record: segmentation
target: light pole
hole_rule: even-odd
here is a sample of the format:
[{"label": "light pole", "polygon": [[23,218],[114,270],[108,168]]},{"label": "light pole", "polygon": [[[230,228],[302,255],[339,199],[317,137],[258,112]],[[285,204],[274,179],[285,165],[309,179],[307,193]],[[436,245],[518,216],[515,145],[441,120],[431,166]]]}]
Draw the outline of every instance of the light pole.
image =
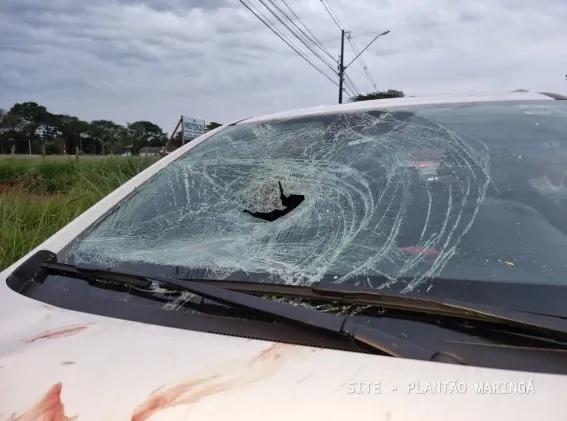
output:
[{"label": "light pole", "polygon": [[366,50],[380,37],[386,35],[391,31],[387,30],[379,34],[362,49],[348,65],[344,66],[344,41],[345,31],[341,29],[341,52],[339,60],[339,69],[338,73],[339,77],[339,104],[342,104],[343,89],[344,79],[344,75],[347,68]]}]

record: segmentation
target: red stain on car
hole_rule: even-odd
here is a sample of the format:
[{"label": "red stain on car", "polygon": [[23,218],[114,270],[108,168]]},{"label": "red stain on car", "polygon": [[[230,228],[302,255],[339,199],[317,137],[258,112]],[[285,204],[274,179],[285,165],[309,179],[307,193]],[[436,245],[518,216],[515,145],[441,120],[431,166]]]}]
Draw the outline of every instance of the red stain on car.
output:
[{"label": "red stain on car", "polygon": [[241,388],[255,383],[273,374],[281,368],[283,364],[298,353],[304,351],[301,347],[284,344],[273,344],[250,359],[223,362],[217,367],[208,370],[195,379],[172,386],[159,388],[150,394],[134,411],[131,418],[132,421],[146,421],[157,413],[172,407],[197,403],[205,398],[231,390],[237,391]]},{"label": "red stain on car", "polygon": [[131,418],[132,421],[144,421],[161,411],[165,409],[179,405],[196,403],[206,396],[223,392],[229,388],[228,382],[214,382],[219,380],[219,376],[212,376],[207,378],[198,379],[194,381],[190,381],[167,388],[161,388],[155,391],[141,404],[136,408]]},{"label": "red stain on car", "polygon": [[290,345],[278,343],[274,343],[274,344],[259,353],[252,361],[252,363],[259,362],[257,361],[277,360],[281,358],[286,349],[290,347]]},{"label": "red stain on car", "polygon": [[84,325],[80,325],[76,326],[71,326],[54,330],[46,331],[39,335],[31,338],[25,339],[24,342],[29,343],[35,342],[35,341],[43,339],[52,339],[70,336],[74,335],[86,329],[88,327]]},{"label": "red stain on car", "polygon": [[28,410],[20,415],[13,415],[7,420],[12,421],[72,421],[77,418],[76,416],[70,417],[66,416],[64,412],[64,406],[61,400],[62,383],[60,382],[52,386],[46,393],[43,398]]}]

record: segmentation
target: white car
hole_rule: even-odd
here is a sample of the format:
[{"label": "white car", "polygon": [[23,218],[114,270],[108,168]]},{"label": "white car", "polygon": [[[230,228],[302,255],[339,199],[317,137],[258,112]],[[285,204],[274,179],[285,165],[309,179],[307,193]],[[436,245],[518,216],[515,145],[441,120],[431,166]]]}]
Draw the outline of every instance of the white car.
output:
[{"label": "white car", "polygon": [[293,420],[480,421],[527,420],[566,421],[567,415],[567,276],[567,98],[554,94],[515,92],[496,95],[387,99],[303,110],[247,119],[220,127],[187,144],[140,173],[0,274],[0,420],[105,420]]}]

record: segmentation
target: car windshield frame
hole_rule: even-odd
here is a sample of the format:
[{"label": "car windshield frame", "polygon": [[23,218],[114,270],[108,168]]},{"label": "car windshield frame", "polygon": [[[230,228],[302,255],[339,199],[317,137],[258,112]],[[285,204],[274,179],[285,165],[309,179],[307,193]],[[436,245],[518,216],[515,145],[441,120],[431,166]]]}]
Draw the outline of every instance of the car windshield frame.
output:
[{"label": "car windshield frame", "polygon": [[[495,299],[493,294],[498,290],[507,296],[504,301],[511,303],[516,301],[509,296],[517,290],[519,296],[526,297],[535,291],[546,296],[545,300],[555,302],[554,297],[566,295],[564,284],[556,282],[529,282],[530,273],[523,274],[521,279],[514,278],[494,280],[496,276],[502,276],[514,268],[514,262],[505,256],[498,259],[501,266],[497,268],[491,266],[484,271],[483,280],[471,279],[465,275],[461,276],[457,272],[446,274],[438,280],[436,276],[425,276],[421,283],[408,288],[412,281],[398,282],[401,277],[386,276],[382,273],[355,273],[345,278],[344,273],[332,272],[323,273],[316,279],[310,281],[333,282],[339,281],[360,285],[392,289],[397,292],[416,292],[459,299],[463,299],[465,294],[477,296],[477,302],[492,305],[501,305],[503,298]],[[559,106],[565,113],[567,103],[547,100],[541,101],[509,101],[412,105],[396,107],[389,106],[383,107],[374,106],[368,109],[351,112],[340,111],[321,115],[309,115],[249,123],[245,121],[231,127],[225,127],[176,159],[172,164],[182,162],[216,140],[247,127],[272,125],[321,121],[327,118],[331,120],[362,114],[380,118],[385,115],[401,114],[394,118],[400,121],[414,118],[413,113],[419,118],[424,116],[435,124],[434,115],[443,114],[444,110],[459,110],[461,114],[484,107],[513,107],[518,110],[518,114],[530,119],[540,118]],[[264,282],[281,282],[282,278],[261,271],[245,270],[234,270],[223,276],[201,270],[197,271],[177,264],[134,262],[114,262],[114,268],[165,276],[175,276],[185,278],[233,280],[246,280]],[[79,263],[74,252],[76,245],[85,239],[120,208],[167,172],[167,167],[143,183],[115,207],[107,212],[94,224],[69,244],[58,256],[67,263]],[[409,255],[436,259],[435,255],[428,257],[428,253],[435,253],[434,249],[421,248],[409,251]],[[508,155],[511,151],[491,151],[500,154],[498,159],[509,159]],[[415,166],[425,178],[419,164],[427,161],[417,156]],[[454,134],[451,129],[440,128],[444,135],[449,136]],[[292,189],[285,194],[300,194],[306,192]],[[527,298],[523,298],[520,303],[525,310],[527,303]],[[485,172],[487,189],[492,180]],[[530,311],[536,311],[539,307],[530,305]],[[328,132],[328,126],[324,126],[323,133]],[[387,131],[376,136],[387,136]],[[522,208],[518,212],[530,213]],[[556,314],[560,311],[558,302]],[[293,282],[302,283],[296,278]],[[461,133],[458,136],[469,136]],[[478,173],[472,176],[479,177]]]}]

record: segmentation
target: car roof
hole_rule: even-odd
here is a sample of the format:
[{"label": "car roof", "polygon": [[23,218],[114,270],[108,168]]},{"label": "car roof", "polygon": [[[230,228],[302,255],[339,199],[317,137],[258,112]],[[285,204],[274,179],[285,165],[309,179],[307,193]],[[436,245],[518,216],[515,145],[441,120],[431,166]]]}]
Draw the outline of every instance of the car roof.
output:
[{"label": "car roof", "polygon": [[417,96],[398,98],[392,98],[372,100],[326,106],[321,106],[292,110],[259,116],[240,120],[233,123],[231,125],[254,122],[260,122],[275,119],[280,119],[304,116],[310,116],[331,113],[343,112],[362,111],[380,108],[390,108],[413,105],[444,104],[456,103],[514,101],[554,100],[561,99],[567,100],[567,96],[551,93],[538,93],[519,90],[517,91],[507,92],[492,94],[448,94],[432,96]]}]

